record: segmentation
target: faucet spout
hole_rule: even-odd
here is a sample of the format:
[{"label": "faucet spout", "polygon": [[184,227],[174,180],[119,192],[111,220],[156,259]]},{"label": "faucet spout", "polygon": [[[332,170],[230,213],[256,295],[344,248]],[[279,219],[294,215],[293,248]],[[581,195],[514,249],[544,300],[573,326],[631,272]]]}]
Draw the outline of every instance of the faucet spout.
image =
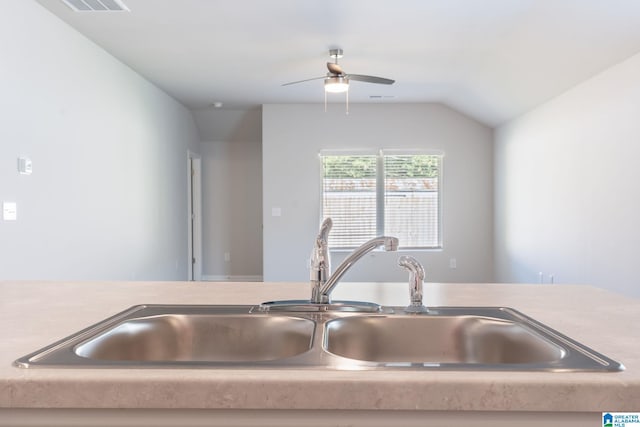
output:
[{"label": "faucet spout", "polygon": [[398,238],[389,236],[381,236],[372,239],[366,242],[355,250],[338,266],[336,270],[324,283],[320,284],[318,291],[312,294],[312,303],[331,303],[330,295],[340,279],[351,267],[355,263],[365,255],[375,249],[382,246],[385,251],[396,251],[398,247]]}]

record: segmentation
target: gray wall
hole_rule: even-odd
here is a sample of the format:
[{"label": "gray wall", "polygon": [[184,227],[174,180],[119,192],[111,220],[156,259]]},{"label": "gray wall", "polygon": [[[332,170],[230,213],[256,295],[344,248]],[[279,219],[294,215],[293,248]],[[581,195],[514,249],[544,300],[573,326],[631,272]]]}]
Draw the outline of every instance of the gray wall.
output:
[{"label": "gray wall", "polygon": [[241,281],[262,279],[262,151],[261,143],[262,124],[261,108],[247,110],[226,110],[208,109],[195,111],[194,116],[205,141],[201,144],[202,168],[203,262],[203,280],[228,280]]},{"label": "gray wall", "polygon": [[555,283],[585,283],[640,297],[640,283],[637,266],[640,243],[640,115],[640,55],[636,55],[521,117],[497,129],[495,147],[495,192],[496,266],[497,280],[505,282],[539,282],[541,273],[546,284],[552,275]]},{"label": "gray wall", "polygon": [[[449,282],[485,282],[493,280],[493,168],[492,129],[440,104],[351,104],[350,115],[345,115],[343,104],[331,104],[326,114],[322,105],[263,105],[263,201],[264,281],[308,281],[308,258],[319,224],[320,177],[318,155],[320,149],[351,148],[417,148],[437,149],[445,151],[443,185],[443,251],[414,251],[410,253],[425,263],[428,281]],[[346,281],[405,281],[408,275],[395,265],[398,254],[377,252],[364,259],[345,276]],[[345,257],[345,253],[333,253],[334,267]],[[449,269],[449,258],[457,258],[457,269]],[[282,216],[272,216],[273,207],[281,208]]]},{"label": "gray wall", "polygon": [[[0,201],[14,201],[18,207],[18,221],[0,221],[0,279],[118,279],[187,279],[187,149],[198,151],[199,138],[191,113],[180,104],[32,1],[7,1],[0,15],[0,84]],[[33,175],[18,175],[16,165],[18,156],[30,157],[33,163]]]}]

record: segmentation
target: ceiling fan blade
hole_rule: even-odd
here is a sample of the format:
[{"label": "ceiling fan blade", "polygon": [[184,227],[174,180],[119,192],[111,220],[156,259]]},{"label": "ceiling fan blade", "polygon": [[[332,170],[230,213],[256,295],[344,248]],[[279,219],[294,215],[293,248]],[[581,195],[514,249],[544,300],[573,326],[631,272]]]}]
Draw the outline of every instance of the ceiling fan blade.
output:
[{"label": "ceiling fan blade", "polygon": [[330,73],[338,75],[343,75],[344,73],[340,65],[336,63],[327,62],[327,67]]},{"label": "ceiling fan blade", "polygon": [[389,85],[394,83],[396,81],[394,80],[380,77],[364,75],[353,74],[349,74],[345,76],[351,80],[372,83],[381,84],[385,84]]},{"label": "ceiling fan blade", "polygon": [[296,81],[290,82],[281,85],[284,86],[291,85],[314,80],[323,79],[327,77],[325,76],[321,76],[323,77],[316,77],[308,79]]}]

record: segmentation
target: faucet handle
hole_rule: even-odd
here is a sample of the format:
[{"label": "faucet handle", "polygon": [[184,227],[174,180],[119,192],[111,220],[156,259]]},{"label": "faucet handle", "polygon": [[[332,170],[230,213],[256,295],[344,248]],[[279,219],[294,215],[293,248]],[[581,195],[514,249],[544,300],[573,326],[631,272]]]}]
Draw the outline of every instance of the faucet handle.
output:
[{"label": "faucet handle", "polygon": [[326,218],[322,223],[318,234],[314,243],[310,260],[310,273],[311,295],[311,301],[318,302],[322,299],[320,294],[321,287],[327,280],[331,273],[331,264],[330,255],[328,247],[328,236],[333,224],[331,218]]},{"label": "faucet handle", "polygon": [[405,312],[411,313],[428,312],[427,308],[423,304],[423,283],[425,275],[424,269],[420,262],[413,257],[404,255],[398,258],[398,265],[408,270],[410,274],[409,279],[410,305],[405,308]]},{"label": "faucet handle", "polygon": [[328,217],[323,220],[323,221],[321,225],[317,239],[327,241],[329,233],[333,225],[332,218]]}]

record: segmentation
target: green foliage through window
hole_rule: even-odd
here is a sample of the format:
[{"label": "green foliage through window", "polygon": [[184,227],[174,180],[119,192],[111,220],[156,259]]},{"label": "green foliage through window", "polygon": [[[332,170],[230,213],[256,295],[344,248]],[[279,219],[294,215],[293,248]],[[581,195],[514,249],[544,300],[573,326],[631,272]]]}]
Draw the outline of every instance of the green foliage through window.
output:
[{"label": "green foliage through window", "polygon": [[347,155],[337,155],[335,156],[323,156],[323,177],[332,179],[351,178],[376,178],[376,163],[377,161],[375,156]]},{"label": "green foliage through window", "polygon": [[[375,178],[376,174],[376,164],[377,160],[376,156],[368,155],[334,155],[330,156],[323,156],[323,168],[324,178],[340,179],[341,178]],[[392,164],[395,166],[387,173],[387,177],[398,178],[422,177],[429,178],[433,178],[438,176],[440,165],[440,156],[430,155],[387,155],[385,158],[385,165]]]},{"label": "green foliage through window", "polygon": [[384,157],[385,165],[385,175],[390,178],[434,178],[438,176],[440,167],[440,157],[432,155],[389,155]]}]

